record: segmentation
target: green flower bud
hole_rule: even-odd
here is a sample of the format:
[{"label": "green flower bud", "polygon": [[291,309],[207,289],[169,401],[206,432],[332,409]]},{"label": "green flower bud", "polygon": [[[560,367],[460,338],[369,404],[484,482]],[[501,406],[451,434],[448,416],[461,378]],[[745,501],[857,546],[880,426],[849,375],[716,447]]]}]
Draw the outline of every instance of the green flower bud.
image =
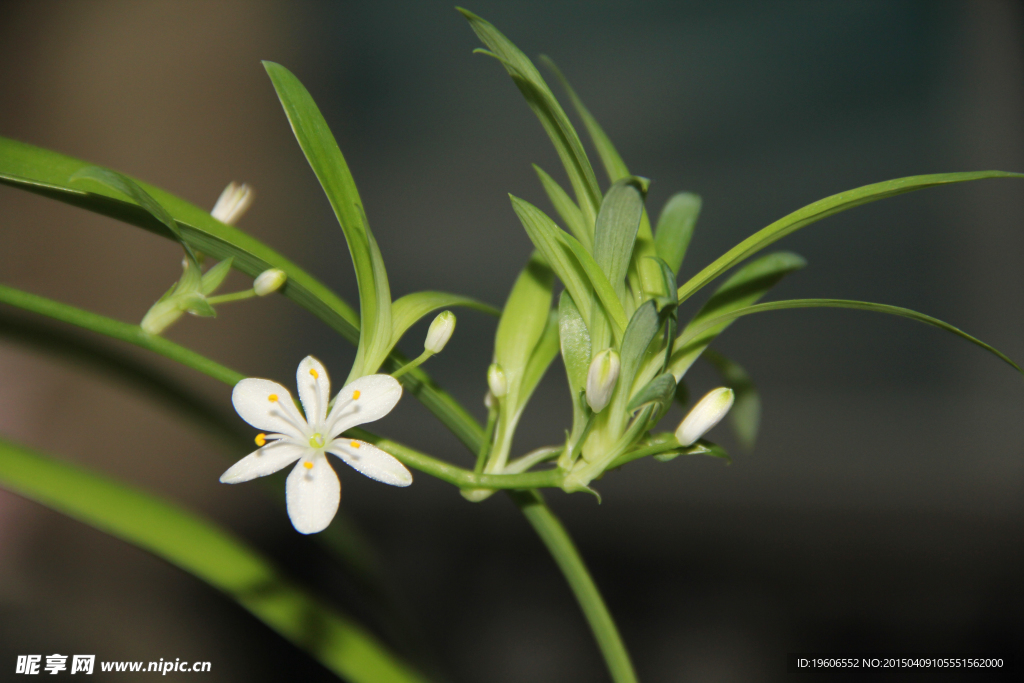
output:
[{"label": "green flower bud", "polygon": [[734,391],[727,387],[720,387],[713,390],[706,395],[693,407],[682,421],[675,432],[675,436],[681,445],[686,446],[692,445],[708,431],[720,422],[729,411],[734,401]]},{"label": "green flower bud", "polygon": [[425,350],[435,354],[440,353],[451,337],[455,328],[456,320],[456,316],[450,311],[446,310],[436,316],[429,327],[427,336],[424,345]]},{"label": "green flower bud", "polygon": [[498,364],[493,363],[488,367],[487,379],[491,394],[496,398],[501,398],[505,396],[508,390],[507,382],[505,374]]},{"label": "green flower bud", "polygon": [[589,405],[595,413],[601,412],[609,403],[616,385],[620,370],[620,361],[619,354],[612,349],[606,349],[598,353],[590,364],[586,384],[586,398]]},{"label": "green flower bud", "polygon": [[287,279],[286,273],[282,269],[272,268],[263,272],[255,279],[253,288],[257,296],[266,296],[280,289],[285,283]]}]

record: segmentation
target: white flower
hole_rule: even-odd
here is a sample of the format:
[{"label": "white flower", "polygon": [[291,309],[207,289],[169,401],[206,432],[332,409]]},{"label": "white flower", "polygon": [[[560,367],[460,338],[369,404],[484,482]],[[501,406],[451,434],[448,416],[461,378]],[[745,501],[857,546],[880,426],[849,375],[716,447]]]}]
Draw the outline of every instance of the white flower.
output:
[{"label": "white flower", "polygon": [[322,531],[335,516],[340,502],[340,481],[324,454],[330,452],[364,475],[389,485],[406,486],[412,483],[412,475],[397,459],[372,444],[339,436],[348,429],[382,418],[394,408],[402,394],[401,384],[390,375],[376,374],[362,377],[344,386],[328,413],[330,386],[327,373],[321,363],[310,355],[300,362],[297,371],[297,387],[306,418],[299,412],[289,391],[283,386],[270,380],[253,378],[243,379],[234,388],[232,402],[239,415],[250,424],[269,433],[261,433],[255,439],[259,449],[240,460],[221,476],[220,482],[235,484],[274,473],[298,460],[287,479],[286,496],[288,514],[297,531],[306,534]]}]

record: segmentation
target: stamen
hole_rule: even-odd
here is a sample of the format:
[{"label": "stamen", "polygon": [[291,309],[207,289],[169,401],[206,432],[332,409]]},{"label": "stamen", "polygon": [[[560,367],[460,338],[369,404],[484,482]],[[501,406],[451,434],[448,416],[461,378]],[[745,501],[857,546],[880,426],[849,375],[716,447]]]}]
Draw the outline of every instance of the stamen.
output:
[{"label": "stamen", "polygon": [[359,390],[355,390],[352,397],[352,400],[358,400],[360,397],[361,393]]},{"label": "stamen", "polygon": [[357,441],[355,440],[351,440],[350,442],[350,446],[355,449],[359,448],[361,444]]},{"label": "stamen", "polygon": [[308,461],[307,461],[303,463],[303,465],[307,470],[311,470],[314,466],[312,462]]},{"label": "stamen", "polygon": [[276,402],[279,400],[278,395],[274,394],[270,394],[267,399],[271,402]]},{"label": "stamen", "polygon": [[318,379],[319,376],[317,371],[315,368],[311,368],[308,373],[316,379]]},{"label": "stamen", "polygon": [[263,447],[266,443],[266,433],[259,433],[255,438],[255,442],[259,447]]}]

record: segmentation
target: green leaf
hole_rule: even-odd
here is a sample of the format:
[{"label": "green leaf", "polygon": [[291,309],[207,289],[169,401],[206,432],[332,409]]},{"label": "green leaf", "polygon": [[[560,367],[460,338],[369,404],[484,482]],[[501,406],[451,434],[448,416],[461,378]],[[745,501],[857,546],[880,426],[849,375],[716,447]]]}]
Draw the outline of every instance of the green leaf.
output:
[{"label": "green leaf", "polygon": [[566,170],[579,205],[588,224],[594,224],[602,196],[592,168],[576,132],[540,74],[529,59],[510,41],[491,24],[468,10],[456,8],[469,22],[472,29],[491,52],[483,52],[500,60],[540,121],[552,142]]},{"label": "green leaf", "polygon": [[559,316],[557,311],[551,309],[543,332],[535,347],[527,363],[518,395],[518,403],[520,411],[526,406],[536,387],[559,352]]},{"label": "green leaf", "polygon": [[509,194],[515,212],[523,225],[531,241],[573,297],[585,318],[590,320],[591,285],[588,278],[579,262],[562,238],[565,233],[545,214],[530,203]]},{"label": "green leaf", "polygon": [[573,234],[589,252],[593,247],[593,230],[587,224],[579,208],[564,191],[559,184],[555,181],[535,163],[533,166],[553,206],[566,225]]},{"label": "green leaf", "polygon": [[560,231],[557,236],[562,243],[569,248],[586,275],[587,279],[603,309],[613,324],[614,337],[618,340],[628,324],[628,317],[615,289],[606,277],[604,273],[593,257],[588,253],[580,243],[571,236]]},{"label": "green leaf", "polygon": [[353,178],[335,139],[321,113],[307,90],[295,76],[283,66],[264,60],[264,66],[274,86],[298,142],[330,201],[345,236],[355,270],[360,296],[360,327],[362,334],[357,351],[357,358],[347,382],[363,375],[374,373],[387,355],[392,334],[390,290],[381,254],[367,222],[365,212]]},{"label": "green leaf", "polygon": [[[280,291],[355,344],[359,339],[358,316],[342,299],[302,269],[256,239],[215,219],[206,211],[167,192],[136,180],[137,184],[172,215],[184,240],[194,248],[217,259],[235,258],[233,267],[254,278],[267,269],[279,268],[287,274],[288,280]],[[170,230],[139,205],[106,188],[91,193],[70,185],[69,178],[90,164],[47,150],[0,137],[0,182],[134,225],[166,238],[178,240]],[[447,426],[473,453],[480,446],[483,429],[468,412],[430,379],[422,369],[417,368],[403,376],[403,385]],[[405,358],[394,351],[390,363],[392,371],[405,364]]]},{"label": "green leaf", "polygon": [[681,192],[672,196],[663,208],[658,220],[654,238],[657,253],[669,266],[674,274],[678,273],[685,256],[689,244],[701,209],[701,198],[696,194]]},{"label": "green leaf", "polygon": [[[776,252],[762,257],[740,268],[725,282],[697,313],[674,344],[669,369],[677,378],[681,378],[709,344],[727,327],[728,323],[712,328],[706,328],[701,335],[695,337],[689,333],[708,320],[754,303],[788,274],[804,267],[807,263],[803,258],[790,252]],[[684,338],[688,339],[685,350],[680,341]]]},{"label": "green leaf", "polygon": [[164,207],[152,197],[137,183],[131,178],[112,170],[95,166],[88,166],[82,168],[69,177],[69,181],[73,182],[87,179],[92,180],[129,197],[165,226],[182,246],[188,258],[198,270],[199,261],[191,247],[184,239],[173,218]]},{"label": "green leaf", "polygon": [[219,287],[230,272],[233,262],[233,257],[229,257],[211,267],[201,278],[201,290],[204,295],[210,295]]},{"label": "green leaf", "polygon": [[988,344],[939,319],[906,308],[869,302],[834,299],[794,299],[753,305],[731,311],[701,323],[691,330],[686,330],[677,342],[677,348],[684,349],[708,330],[741,317],[762,312],[802,308],[842,308],[868,311],[900,316],[939,328],[956,335],[988,351],[1024,375],[1024,370],[1004,354]]},{"label": "green leaf", "polygon": [[620,364],[619,385],[622,396],[627,399],[631,393],[634,379],[647,350],[657,333],[660,326],[660,318],[654,301],[649,301],[638,308],[632,317],[623,337],[620,353]]},{"label": "green leaf", "polygon": [[660,293],[653,298],[660,312],[667,309],[673,310],[678,307],[678,302],[676,286],[675,274],[664,260],[656,256],[647,258],[659,266],[662,281]]},{"label": "green leaf", "polygon": [[522,379],[524,370],[548,323],[554,278],[552,270],[535,251],[515,282],[504,308],[496,330],[494,361],[502,367],[508,381],[510,395]]},{"label": "green leaf", "polygon": [[991,178],[1005,177],[1024,178],[1024,174],[999,171],[970,172],[922,175],[895,179],[865,186],[818,200],[782,218],[750,236],[724,254],[684,284],[679,290],[679,301],[684,301],[709,282],[736,264],[771,244],[803,227],[827,217],[857,206],[905,193],[940,185]]},{"label": "green leaf", "polygon": [[549,57],[541,55],[540,59],[556,76],[569,96],[574,108],[582,121],[601,160],[610,182],[614,183],[630,175],[629,170],[610,140],[596,120],[585,106],[561,71]]},{"label": "green leaf", "polygon": [[563,291],[559,300],[559,331],[561,351],[568,378],[569,387],[575,403],[577,402],[581,392],[585,391],[586,382],[592,353],[590,337],[585,322],[568,291]]},{"label": "green leaf", "polygon": [[656,461],[663,462],[668,462],[681,455],[706,455],[720,459],[725,460],[727,464],[731,464],[731,459],[726,450],[720,446],[709,441],[702,439],[689,448],[664,452],[653,456]]},{"label": "green leaf", "polygon": [[394,301],[391,316],[393,328],[389,351],[401,338],[410,327],[427,315],[439,309],[458,306],[466,307],[494,315],[499,317],[500,311],[492,306],[483,303],[471,298],[443,292],[427,291],[422,291],[406,295]]},{"label": "green leaf", "polygon": [[753,449],[760,423],[761,405],[759,395],[749,374],[737,363],[711,349],[706,349],[702,355],[719,373],[727,386],[734,390],[734,403],[729,412],[729,419],[738,440],[745,449]]},{"label": "green leaf", "polygon": [[628,405],[627,410],[632,412],[649,403],[656,403],[658,407],[656,413],[661,411],[665,406],[670,405],[676,390],[676,382],[672,373],[666,372],[656,377],[634,394]]},{"label": "green leaf", "polygon": [[0,302],[8,304],[140,346],[169,358],[233,386],[245,376],[188,349],[156,335],[147,334],[137,325],[125,323],[9,287],[0,284]]},{"label": "green leaf", "polygon": [[621,300],[624,298],[626,273],[633,253],[633,249],[644,208],[645,183],[640,179],[631,176],[615,183],[610,189],[604,198],[596,221],[594,243],[594,259],[602,270]]},{"label": "green leaf", "polygon": [[280,635],[307,652],[333,672],[353,682],[402,681],[412,682],[425,680],[353,620],[325,606],[325,601],[290,583],[267,559],[216,525],[165,500],[67,463],[63,463],[0,439],[0,486],[156,555],[226,594]]}]

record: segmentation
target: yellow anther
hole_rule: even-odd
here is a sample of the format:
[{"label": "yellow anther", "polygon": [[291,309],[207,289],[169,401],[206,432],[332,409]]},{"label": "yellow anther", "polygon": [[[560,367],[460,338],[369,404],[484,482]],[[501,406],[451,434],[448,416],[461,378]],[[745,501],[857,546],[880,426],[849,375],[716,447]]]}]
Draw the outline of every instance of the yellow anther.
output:
[{"label": "yellow anther", "polygon": [[351,440],[350,442],[350,446],[355,449],[361,448],[360,447],[361,443],[355,440]]},{"label": "yellow anther", "polygon": [[314,368],[309,369],[309,374],[315,378],[319,377],[317,370]]},{"label": "yellow anther", "polygon": [[358,400],[361,394],[360,390],[355,390],[352,397],[353,400]]},{"label": "yellow anther", "polygon": [[255,442],[258,446],[263,447],[266,443],[266,434],[260,432],[255,438]]},{"label": "yellow anther", "polygon": [[274,394],[270,394],[267,399],[271,402],[277,402],[278,400],[278,395]]},{"label": "yellow anther", "polygon": [[313,467],[313,463],[311,462],[307,461],[303,463],[303,465],[307,470],[311,470]]}]

